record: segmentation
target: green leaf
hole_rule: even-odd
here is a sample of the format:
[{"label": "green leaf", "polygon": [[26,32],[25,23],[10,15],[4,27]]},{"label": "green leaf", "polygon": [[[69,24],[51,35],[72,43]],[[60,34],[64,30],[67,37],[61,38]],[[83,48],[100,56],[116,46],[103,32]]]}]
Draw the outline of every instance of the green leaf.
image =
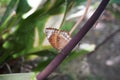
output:
[{"label": "green leaf", "polygon": [[86,0],[74,0],[76,1],[76,5],[80,5],[82,3],[88,1]]},{"label": "green leaf", "polygon": [[[64,14],[66,9],[65,8],[67,7],[63,7],[66,5],[61,5],[59,4],[61,6],[58,6],[59,9],[56,8],[56,4],[55,6],[52,10],[50,9],[51,10],[46,12],[44,11],[43,10],[43,9],[38,10],[38,11],[31,15],[26,19],[21,22],[18,29],[13,36],[13,37],[10,42],[11,43],[13,42],[18,43],[14,45],[14,47],[20,45],[18,46],[22,48],[18,49],[18,51],[24,52],[19,54],[21,55],[26,54],[26,53],[30,53],[34,51],[39,51],[44,49],[45,47],[42,45],[45,38],[46,37],[44,33],[44,30],[46,26],[45,24],[47,23],[48,19],[51,19],[49,18],[54,17],[54,15],[56,16],[57,14],[61,14],[61,10],[62,10],[62,14]],[[35,35],[37,35],[38,35],[37,46],[34,46],[35,42]],[[53,15],[52,13],[56,11],[60,13],[57,13]],[[55,3],[57,4],[59,3]],[[37,34],[36,33],[37,31]],[[17,53],[18,55],[18,52]]]},{"label": "green leaf", "polygon": [[11,1],[9,0],[0,0],[0,4],[1,6],[5,6]]},{"label": "green leaf", "polygon": [[88,51],[84,50],[77,50],[79,51],[76,50],[74,51],[64,60],[63,64],[69,63],[70,61],[75,59],[75,58],[79,57],[88,53]]},{"label": "green leaf", "polygon": [[[72,3],[72,1],[70,1],[69,0],[69,4],[65,3],[64,2],[66,1],[61,1],[55,0],[52,5],[51,2],[52,1],[47,1],[42,8],[41,8],[37,10],[32,14],[25,19],[23,19],[21,18],[21,14],[22,14],[28,10],[30,8],[28,8],[24,10],[23,11],[23,7],[19,8],[20,6],[24,1],[25,0],[22,0],[19,4],[18,6],[17,13],[13,21],[9,22],[12,24],[10,26],[8,22],[4,25],[9,25],[10,27],[9,28],[10,32],[13,28],[14,29],[16,30],[11,33],[8,31],[7,33],[9,34],[4,40],[3,48],[5,48],[4,55],[0,57],[1,58],[0,63],[5,60],[9,55],[9,57],[13,56],[15,58],[24,55],[26,55],[37,52],[47,49],[51,49],[50,44],[46,43],[47,40],[45,35],[44,30],[47,27],[51,27],[51,26],[59,28],[63,24],[65,16],[68,11],[68,7],[70,7],[70,2]],[[26,0],[25,3],[22,5],[27,7]]]},{"label": "green leaf", "polygon": [[118,3],[119,5],[120,1],[120,0],[111,0],[110,3]]},{"label": "green leaf", "polygon": [[18,14],[23,14],[30,10],[31,8],[28,4],[27,0],[19,0],[19,1],[16,12]]},{"label": "green leaf", "polygon": [[14,9],[15,5],[16,5],[18,0],[11,0],[11,1],[8,6],[6,11],[3,16],[1,20],[0,29],[0,34],[2,30],[3,32],[3,28],[4,30],[7,26],[6,25],[11,18],[12,16],[11,15]]},{"label": "green leaf", "polygon": [[54,57],[48,57],[48,59],[46,60],[41,61],[38,65],[33,71],[37,72],[41,71],[51,62]]},{"label": "green leaf", "polygon": [[36,80],[36,76],[35,73],[15,73],[13,74],[4,74],[0,75],[0,80]]},{"label": "green leaf", "polygon": [[52,51],[48,50],[43,50],[41,51],[36,52],[30,54],[32,55],[35,55],[45,57],[57,56],[56,55],[57,52],[50,50]]}]

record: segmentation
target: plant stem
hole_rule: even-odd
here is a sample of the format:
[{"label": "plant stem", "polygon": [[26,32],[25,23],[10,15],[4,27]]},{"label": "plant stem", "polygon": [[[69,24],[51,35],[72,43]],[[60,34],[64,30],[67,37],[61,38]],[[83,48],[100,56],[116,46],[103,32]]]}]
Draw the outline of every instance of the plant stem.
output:
[{"label": "plant stem", "polygon": [[91,54],[95,53],[99,48],[103,46],[106,42],[112,38],[119,32],[120,32],[120,29],[117,30],[109,35],[109,36],[105,38],[107,39],[105,39],[99,44],[97,46],[94,50],[86,55],[87,57],[91,56]]},{"label": "plant stem", "polygon": [[92,27],[99,17],[104,10],[107,5],[109,1],[110,0],[102,0],[102,1],[99,6],[91,17],[90,19],[89,17],[89,19],[86,23],[79,31],[70,41],[61,51],[51,62],[42,72],[37,75],[37,80],[43,80],[51,74],[60,64],[68,55],[72,50],[79,42],[85,35]]},{"label": "plant stem", "polygon": [[77,26],[78,28],[78,26],[82,21],[85,17],[89,8],[90,4],[91,4],[91,0],[88,0],[87,3],[86,8],[84,13],[77,22],[73,27],[69,33],[70,33],[70,36],[76,28]]}]

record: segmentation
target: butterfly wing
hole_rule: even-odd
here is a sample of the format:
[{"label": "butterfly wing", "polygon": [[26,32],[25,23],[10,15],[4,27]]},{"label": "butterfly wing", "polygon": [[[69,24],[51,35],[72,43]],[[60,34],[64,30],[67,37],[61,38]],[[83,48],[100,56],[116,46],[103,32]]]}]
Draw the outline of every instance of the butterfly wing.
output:
[{"label": "butterfly wing", "polygon": [[50,43],[54,48],[59,50],[58,43],[58,34],[57,33],[53,33],[48,40],[49,40]]},{"label": "butterfly wing", "polygon": [[46,28],[45,31],[47,38],[49,39],[51,35],[55,32],[56,29],[52,28]]},{"label": "butterfly wing", "polygon": [[67,32],[65,31],[61,31],[57,29],[53,28],[47,28],[45,32],[46,32],[47,36],[48,39],[51,45],[58,50],[60,50],[66,46],[64,45],[68,45],[67,44],[70,40],[71,38]]},{"label": "butterfly wing", "polygon": [[61,31],[59,37],[57,38],[59,38],[58,42],[59,46],[58,44],[59,50],[60,50],[64,48],[68,43],[71,39],[70,35],[65,31]]}]

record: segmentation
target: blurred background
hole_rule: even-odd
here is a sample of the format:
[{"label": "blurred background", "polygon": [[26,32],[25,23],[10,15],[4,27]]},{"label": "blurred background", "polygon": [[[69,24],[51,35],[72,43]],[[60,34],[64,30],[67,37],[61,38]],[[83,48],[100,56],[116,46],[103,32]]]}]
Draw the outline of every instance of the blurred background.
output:
[{"label": "blurred background", "polygon": [[[45,28],[51,27],[63,30],[70,32],[70,31],[79,18],[83,16],[86,6],[87,0],[0,0],[0,74],[20,73],[39,72],[44,69],[59,52],[50,45],[46,37],[45,30]],[[93,27],[79,43],[71,53],[57,69],[49,76],[48,80],[120,80],[120,76],[119,78],[120,72],[120,0],[111,0],[109,4],[102,14],[101,16]],[[94,12],[98,6],[101,1],[102,0],[92,0],[91,5],[90,3],[89,9],[86,15],[82,21],[72,34],[71,37],[75,35],[78,31],[90,17]]]}]

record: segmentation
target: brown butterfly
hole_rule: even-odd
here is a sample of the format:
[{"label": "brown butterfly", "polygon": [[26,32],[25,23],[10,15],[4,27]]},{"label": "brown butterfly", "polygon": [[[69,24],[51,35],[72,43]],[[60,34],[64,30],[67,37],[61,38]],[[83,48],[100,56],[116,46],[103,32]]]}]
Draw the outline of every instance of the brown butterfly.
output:
[{"label": "brown butterfly", "polygon": [[64,48],[66,46],[64,45],[68,45],[67,44],[71,39],[71,38],[68,32],[61,30],[53,28],[46,28],[45,32],[46,32],[47,37],[50,43],[55,49],[60,50]]}]

